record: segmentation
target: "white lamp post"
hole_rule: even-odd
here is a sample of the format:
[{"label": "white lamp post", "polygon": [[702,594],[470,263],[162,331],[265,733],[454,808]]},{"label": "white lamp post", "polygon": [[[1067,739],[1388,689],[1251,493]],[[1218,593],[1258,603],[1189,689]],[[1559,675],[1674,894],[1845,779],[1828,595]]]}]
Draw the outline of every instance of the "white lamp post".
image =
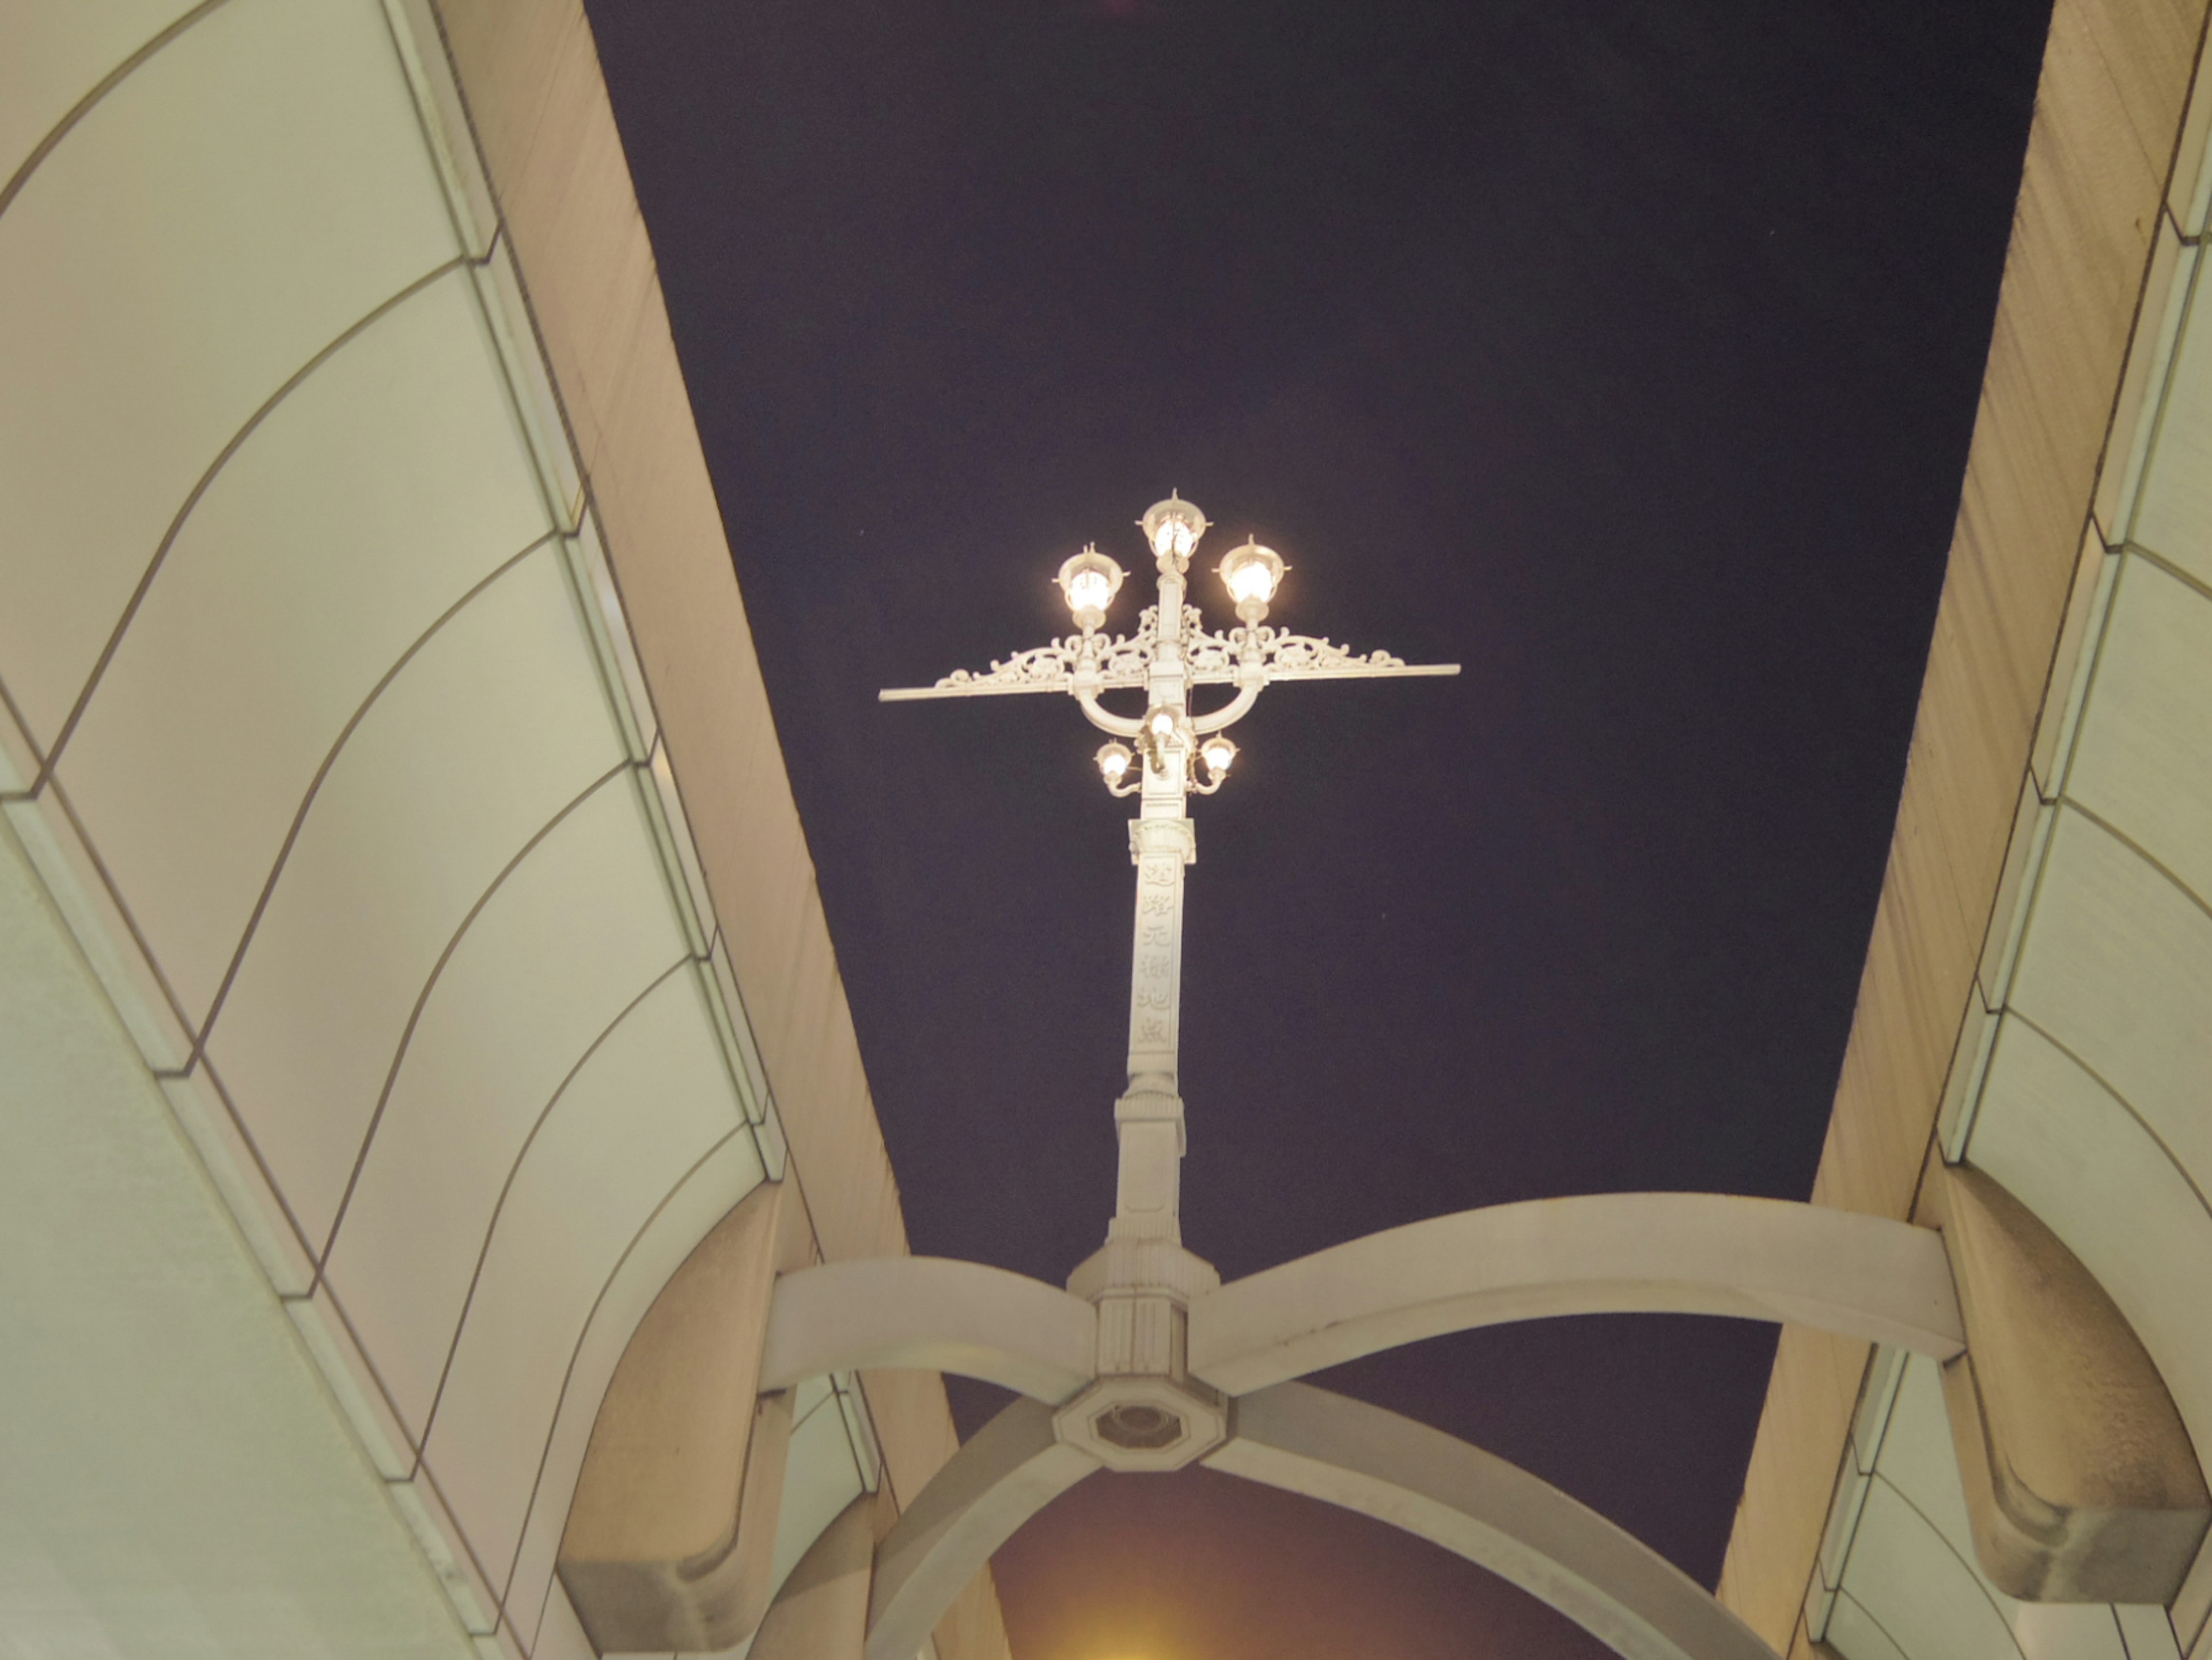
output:
[{"label": "white lamp post", "polygon": [[[1139,520],[1158,571],[1158,598],[1127,637],[1102,634],[1107,611],[1125,580],[1121,566],[1092,546],[1066,560],[1056,578],[1079,632],[972,672],[957,672],[929,688],[883,691],[884,701],[1052,691],[1073,695],[1090,721],[1111,736],[1095,758],[1109,790],[1140,798],[1129,842],[1137,872],[1127,1088],[1115,1106],[1120,1149],[1117,1202],[1105,1247],[1072,1276],[1069,1288],[1101,1308],[1100,1372],[1163,1382],[1179,1394],[1190,1389],[1182,1364],[1183,1314],[1188,1298],[1219,1283],[1211,1267],[1180,1248],[1179,1168],[1186,1140],[1177,1074],[1184,870],[1195,858],[1194,827],[1186,811],[1189,794],[1212,794],[1224,785],[1238,750],[1224,731],[1250,710],[1264,686],[1282,680],[1457,674],[1459,666],[1411,666],[1384,652],[1359,657],[1322,639],[1280,632],[1264,623],[1287,568],[1277,553],[1249,539],[1227,554],[1218,569],[1240,624],[1215,633],[1185,598],[1191,556],[1209,525],[1200,508],[1172,494]],[[1088,1402],[1082,1414],[1122,1468],[1141,1466],[1157,1412],[1179,1416],[1194,1432],[1205,1403],[1146,1389],[1107,1402]],[[1201,714],[1192,708],[1192,690],[1213,684],[1235,689],[1226,703]],[[1115,713],[1101,700],[1119,690],[1145,694],[1141,714]],[[1193,1456],[1188,1438],[1178,1438],[1176,1462]]]}]

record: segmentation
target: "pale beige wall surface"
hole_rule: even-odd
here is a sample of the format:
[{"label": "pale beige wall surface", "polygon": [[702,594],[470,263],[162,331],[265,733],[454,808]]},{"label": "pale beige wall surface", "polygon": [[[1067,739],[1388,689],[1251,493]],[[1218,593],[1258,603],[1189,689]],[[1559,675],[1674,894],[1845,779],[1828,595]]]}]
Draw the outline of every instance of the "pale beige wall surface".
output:
[{"label": "pale beige wall surface", "polygon": [[[653,266],[585,14],[572,0],[437,0],[436,11],[582,462],[714,899],[824,1256],[831,1260],[904,1252],[904,1228],[830,939]],[[881,1372],[866,1380],[892,1490],[908,1501],[957,1446],[939,1383],[924,1375]],[[1003,1651],[1005,1639],[988,1575],[964,1596],[940,1637],[947,1657]]]},{"label": "pale beige wall surface", "polygon": [[[637,212],[580,10],[560,4],[450,9],[466,101],[426,0],[135,0],[131,5],[0,8],[0,491],[12,529],[0,556],[0,806],[242,1233],[271,1303],[321,1375],[402,1549],[410,1526],[480,1652],[575,1657],[581,1634],[554,1580],[554,1557],[597,1408],[631,1330],[694,1244],[750,1189],[791,1169],[820,1250],[835,1257],[903,1250],[898,1206]],[[954,1446],[941,1385],[930,1375],[890,1374],[816,1414],[777,1548],[790,1561],[886,1461],[890,1490],[910,1499]],[[989,1660],[1006,1648],[987,1574],[941,1633],[945,1660]]]},{"label": "pale beige wall surface", "polygon": [[0,1409],[10,1428],[0,1440],[0,1642],[11,1655],[154,1656],[190,1651],[244,1660],[473,1660],[470,1640],[440,1584],[337,1413],[256,1264],[12,831],[0,824]]},{"label": "pale beige wall surface", "polygon": [[735,964],[797,1154],[808,1174],[809,1205],[831,1260],[903,1250],[895,1184],[878,1130],[799,822],[641,217],[581,5],[553,0],[441,0],[438,9],[596,506]]},{"label": "pale beige wall surface", "polygon": [[[1990,936],[2007,932],[2034,820],[2021,808],[2047,777],[2106,549],[2124,535],[2112,512],[2123,479],[2142,471],[2142,398],[2182,226],[2196,183],[2203,96],[2191,114],[2191,143],[2180,143],[2206,15],[2195,0],[2061,0],[2052,21],[1983,392],[1886,879],[1814,1197],[1818,1203],[1907,1217],[1960,1047],[1988,1019]],[[1868,1362],[1867,1347],[1793,1329],[1784,1330],[1720,1587],[1723,1597],[1780,1649],[1805,1645],[1800,1614]]]}]

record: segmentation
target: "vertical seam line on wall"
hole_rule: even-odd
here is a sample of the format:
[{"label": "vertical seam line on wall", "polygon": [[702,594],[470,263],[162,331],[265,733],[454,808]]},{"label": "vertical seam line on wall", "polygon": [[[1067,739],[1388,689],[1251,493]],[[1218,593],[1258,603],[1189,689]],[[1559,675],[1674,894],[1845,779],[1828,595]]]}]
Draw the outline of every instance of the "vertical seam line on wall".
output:
[{"label": "vertical seam line on wall", "polygon": [[[1821,1550],[1825,1543],[1827,1525],[1843,1483],[1856,1475],[1852,1430],[1856,1410],[1856,1405],[1845,1421],[1845,1431],[1839,1455],[1829,1483],[1827,1505],[1822,1515],[1806,1573],[1796,1591],[1795,1620],[1802,1623],[1804,1608],[1816,1584],[1822,1584]],[[1871,1369],[1881,1353],[1881,1345],[1869,1341],[1867,1356],[1862,1365],[1858,1395],[1862,1399],[1871,1378]],[[1725,1575],[1729,1554],[1734,1546],[1734,1523],[1732,1520],[1729,1545],[1723,1555],[1723,1572]],[[1740,1497],[1736,1514],[1741,1515],[1743,1501]],[[1855,1542],[1858,1527],[1855,1523],[1852,1537]],[[1873,1480],[1869,1470],[1867,1480]]]},{"label": "vertical seam line on wall", "polygon": [[2194,49],[2189,58],[2191,74],[2183,89],[2181,106],[2176,119],[2175,137],[2166,157],[2165,174],[2160,185],[2159,202],[2161,210],[2170,213],[2175,173],[2180,163],[2182,142],[2188,135],[2189,105],[2193,95],[2201,95],[2208,85],[2207,48],[2212,46],[2212,9],[2207,9],[2201,17]]},{"label": "vertical seam line on wall", "polygon": [[[34,787],[37,779],[45,770],[46,757],[25,721],[21,708],[9,691],[3,677],[0,677],[0,708],[13,724],[30,749],[34,760],[32,782]],[[28,789],[20,792],[0,792],[0,799],[11,800],[22,799],[33,792]]]},{"label": "vertical seam line on wall", "polygon": [[2209,1197],[2188,1168],[2157,1130],[2148,1122],[2129,1098],[2069,1046],[2030,1017],[2014,1008],[2007,1012],[2062,1054],[2098,1086],[2144,1132],[2190,1189],[2209,1219],[2212,1219],[2212,1197]]},{"label": "vertical seam line on wall", "polygon": [[418,1023],[439,983],[444,970],[479,915],[504,884],[554,830],[608,783],[629,769],[626,758],[592,781],[525,842],[483,890],[456,927],[425,980],[401,1033],[376,1104],[358,1150],[321,1251],[317,1256],[313,1286],[323,1284],[327,1265]]},{"label": "vertical seam line on wall", "polygon": [[[497,221],[490,246],[505,243],[531,339],[546,374],[546,384],[580,483],[584,507],[598,520],[603,544],[609,535],[606,521],[598,508],[592,471],[585,463],[583,449],[531,295],[529,281],[515,245],[498,185],[489,162],[468,89],[454,57],[441,0],[431,0],[428,9],[438,32],[438,43],[462,118],[467,127],[467,139]],[[621,599],[621,581],[611,558],[607,561],[610,578]],[[661,726],[657,703],[653,708],[656,727]],[[649,682],[646,687],[649,704],[653,700]]]},{"label": "vertical seam line on wall", "polygon": [[61,809],[86,858],[109,897],[169,1010],[188,1036],[191,1025],[169,979],[152,952],[146,933],[134,915],[58,778],[47,780],[44,787]]},{"label": "vertical seam line on wall", "polygon": [[86,712],[125,635],[189,518],[229,460],[287,397],[337,353],[378,320],[467,262],[457,256],[425,272],[363,315],[307,361],[275,390],[227,442],[188,493],[158,544],[151,559],[125,606],[44,760],[33,793],[55,774],[64,749]]},{"label": "vertical seam line on wall", "polygon": [[2139,558],[2190,589],[2208,601],[2212,601],[2212,587],[2202,579],[2174,563],[2165,554],[2131,539],[2115,550],[2125,556]]},{"label": "vertical seam line on wall", "polygon": [[[383,7],[386,35],[403,81],[406,82],[416,127],[434,174],[457,246],[466,251],[473,247],[472,226],[464,222],[464,204],[455,202],[447,183],[447,168],[442,161],[434,113],[426,105],[427,88],[418,91],[417,77],[409,60],[409,44],[401,39],[402,32],[412,35],[398,8],[387,2]],[[483,251],[487,263],[498,246],[497,210],[495,200],[495,226]],[[487,197],[490,196],[489,176],[479,166],[477,171],[484,178]]]},{"label": "vertical seam line on wall", "polygon": [[[2179,312],[2175,322],[2170,354],[2163,363],[2153,366],[2158,376],[2155,406],[2148,411],[2148,430],[2144,440],[2142,466],[2121,522],[2112,527],[2111,546],[2124,545],[2132,541],[2144,490],[2153,470],[2172,406],[2179,365],[2201,289],[2201,271],[2192,270],[2188,275],[2186,289],[2179,297]],[[2180,237],[2179,225],[2173,227],[2181,246],[2197,246],[2203,240]]]},{"label": "vertical seam line on wall", "polygon": [[[629,628],[629,608],[617,562],[613,556],[614,532],[599,502],[593,469],[587,465],[574,421],[532,295],[532,284],[515,242],[496,177],[490,167],[466,82],[459,72],[444,15],[443,0],[432,0],[428,9],[438,32],[438,44],[462,119],[466,125],[468,143],[496,219],[491,247],[505,243],[530,338],[545,373],[546,386],[578,475],[582,496],[582,508],[596,523],[602,546],[607,552],[606,570],[623,610],[624,627]],[[660,743],[667,743],[667,729],[648,675],[641,674],[647,703]],[[767,1055],[755,1047],[763,1080],[771,1101],[778,1097]],[[712,884],[702,862],[702,868],[714,927],[704,930],[711,937],[720,929]],[[741,1004],[744,1001],[743,982],[738,980],[734,955],[730,963],[732,982],[738,985]],[[509,387],[520,408],[521,388]],[[681,890],[682,870],[671,873]],[[653,272],[653,287],[658,288],[657,265]],[[749,1004],[743,1012],[749,1023],[751,1018]],[[671,771],[676,770],[671,750]]]},{"label": "vertical seam line on wall", "polygon": [[491,1596],[490,1631],[484,1633],[468,1633],[469,1637],[495,1636],[505,1616],[503,1602],[474,1546],[442,1487],[426,1464],[419,1465],[408,1483],[386,1483],[390,1486],[410,1485],[415,1481],[427,1482],[437,1498],[441,1510],[453,1523],[450,1529],[438,1529],[441,1535],[450,1532]]},{"label": "vertical seam line on wall", "polygon": [[1926,1527],[1953,1560],[1958,1562],[1996,1618],[2021,1660],[2027,1660],[2009,1620],[1996,1600],[1996,1596],[1974,1564],[1967,1560],[1948,1538],[1906,1493],[1877,1468],[1870,1478],[1885,1487]]},{"label": "vertical seam line on wall", "polygon": [[[1832,1490],[1830,1514],[1822,1529],[1822,1549],[1839,1499],[1846,1483],[1857,1483],[1860,1488],[1857,1507],[1837,1563],[1835,1584],[1828,1585],[1817,1549],[1806,1599],[1801,1600],[1799,1620],[1803,1621],[1803,1600],[1809,1600],[1813,1584],[1833,1596],[1842,1596],[1850,1559],[1865,1522],[1867,1499],[1894,1418],[1898,1394],[1914,1357],[1910,1352],[1886,1350],[1894,1357],[1887,1371],[1877,1378],[1875,1370],[1886,1351],[1885,1345],[1875,1344],[1869,1351],[1846,1436],[1841,1471]],[[1878,1397],[1881,1406],[1871,1444],[1862,1446],[1859,1441],[1859,1418]]]},{"label": "vertical seam line on wall", "polygon": [[[1991,1025],[1977,1044],[1978,1058],[1969,1075],[1970,1093],[1962,1100],[1956,1122],[1947,1137],[1939,1119],[1930,1139],[1930,1152],[1943,1165],[1966,1162],[2002,1028],[2032,935],[2051,861],[2051,849],[2057,829],[2059,798],[2044,799],[2031,769],[2025,775],[2024,786],[2034,791],[2039,811],[2029,826],[2031,866],[2021,872],[2021,891],[2015,899],[2010,935],[2000,955],[1996,1006],[1982,1005]],[[1916,1177],[1913,1203],[1917,1211],[1930,1167],[1924,1153],[1920,1174]],[[2110,610],[2109,599],[2099,622],[2099,653]],[[1972,995],[1984,997],[1978,966]],[[2063,775],[2066,757],[2059,757],[2054,777]],[[1946,1146],[1954,1140],[1959,1152],[1955,1162]],[[2045,810],[2051,814],[2048,830],[2041,828]],[[2085,686],[2081,708],[2087,710],[2087,690]],[[2076,713],[2074,727],[2078,733],[2080,715]],[[2089,663],[2093,677],[2096,659]]]},{"label": "vertical seam line on wall", "polygon": [[[197,1065],[216,1092],[221,1104],[252,1159],[270,1198],[274,1201],[303,1255],[312,1262],[314,1250],[307,1231],[227,1087],[210,1061],[201,1055]],[[156,1075],[190,1077],[189,1067],[185,1073]],[[279,1292],[280,1300],[295,1300]]]},{"label": "vertical seam line on wall", "polygon": [[59,143],[118,84],[200,20],[224,3],[226,0],[204,0],[177,19],[128,56],[89,90],[33,149],[0,192],[0,215],[3,215],[36,170]]},{"label": "vertical seam line on wall", "polygon": [[[410,1463],[409,1477],[379,1477],[389,1486],[411,1479],[419,1461],[419,1446],[398,1406],[395,1395],[357,1328],[354,1324],[334,1289],[329,1289],[328,1305],[344,1329],[345,1334],[386,1406],[404,1443]],[[313,1304],[313,1292],[286,1298],[285,1302]]]},{"label": "vertical seam line on wall", "polygon": [[1862,1599],[1839,1585],[1836,1593],[1838,1597],[1850,1602],[1885,1639],[1889,1642],[1897,1653],[1907,1660],[1915,1660],[1909,1651],[1893,1634]]},{"label": "vertical seam line on wall", "polygon": [[2212,921],[2212,903],[2128,834],[2070,795],[2055,805],[2089,823],[2122,845],[2187,899],[2209,921]]},{"label": "vertical seam line on wall", "polygon": [[498,581],[558,537],[549,531],[493,569],[431,622],[386,669],[339,731],[305,791],[202,1024],[192,1035],[192,1060],[203,1058],[213,1031],[321,788],[359,726],[399,674],[444,627]]},{"label": "vertical seam line on wall", "polygon": [[[2112,441],[2121,413],[2120,401],[2127,391],[2128,368],[2143,326],[2151,277],[2156,265],[2157,222],[2169,204],[2173,176],[2186,126],[2187,105],[2212,15],[2210,11],[2198,22],[2197,51],[2188,58],[2191,72],[2183,86],[2181,108],[2175,113],[2175,128],[2156,181],[2156,203],[2125,342],[2119,355],[2118,375],[2112,388],[2097,457],[2091,473],[2089,500],[2072,546],[2078,551],[2082,536],[2094,528],[2103,533],[2094,520],[2098,484],[2112,458]],[[2087,38],[2108,77],[2115,87],[2126,84],[2126,77],[2119,73],[2091,33]],[[2117,462],[2124,470],[2128,459],[2123,454]],[[2058,641],[2053,640],[2053,666]],[[2046,697],[2051,674],[2046,669]]]},{"label": "vertical seam line on wall", "polygon": [[2115,842],[2151,867],[2193,906],[2205,914],[2205,921],[2212,921],[2212,901],[2205,901],[2205,897],[2167,868],[2160,857],[2094,808],[2087,808],[2069,794],[2052,806],[2099,827]]},{"label": "vertical seam line on wall", "polygon": [[600,1049],[634,1012],[692,960],[686,954],[654,976],[592,1040],[550,1094],[512,1161],[487,1225],[463,1304],[451,1339],[430,1408],[425,1416],[421,1443],[425,1450],[434,1430],[438,1412],[501,1215],[523,1165],[539,1134],[570,1087]]},{"label": "vertical seam line on wall", "polygon": [[[566,1408],[575,1367],[609,1291],[635,1250],[656,1220],[705,1165],[747,1128],[742,1122],[720,1138],[699,1157],[670,1188],[641,1224],[605,1278],[574,1343],[563,1377],[553,1419],[549,1426],[518,1537],[501,1594],[502,1609],[507,1595],[511,1594],[522,1550],[528,1541],[530,1520],[535,1511],[552,1444]],[[546,1596],[557,1575],[557,1545],[556,1572],[549,1575]],[[541,1598],[538,1628],[542,1631],[544,1602]]]},{"label": "vertical seam line on wall", "polygon": [[[2075,751],[2079,748],[2081,729],[2087,719],[2106,658],[2106,648],[2113,614],[2118,604],[2121,587],[2127,578],[2126,559],[2123,553],[2097,619],[2094,639],[2084,642],[2086,663],[2079,705],[2073,714],[2071,728],[2062,732],[2063,747],[2053,757],[2050,802],[2056,803],[2066,800]],[[2023,920],[2021,943],[2014,947],[2015,962],[2025,944],[2027,921]]]}]

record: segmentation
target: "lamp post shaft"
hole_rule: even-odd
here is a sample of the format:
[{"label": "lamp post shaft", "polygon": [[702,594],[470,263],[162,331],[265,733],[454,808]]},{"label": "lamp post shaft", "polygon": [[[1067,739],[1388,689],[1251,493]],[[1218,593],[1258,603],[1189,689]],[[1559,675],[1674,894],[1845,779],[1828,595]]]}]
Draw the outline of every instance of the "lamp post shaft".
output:
[{"label": "lamp post shaft", "polygon": [[[1120,1157],[1115,1208],[1105,1244],[1070,1276],[1070,1289],[1099,1304],[1097,1365],[1101,1373],[1181,1375],[1182,1310],[1189,1297],[1218,1281],[1212,1268],[1180,1246],[1179,1171],[1186,1144],[1178,1061],[1184,880],[1196,852],[1188,796],[1218,790],[1237,753],[1224,730],[1244,717],[1264,687],[1279,681],[1458,673],[1456,665],[1411,666],[1383,651],[1357,654],[1325,639],[1262,626],[1285,564],[1254,538],[1231,550],[1218,568],[1243,626],[1224,633],[1209,632],[1185,602],[1188,560],[1208,524],[1198,508],[1171,493],[1139,520],[1158,568],[1158,602],[1133,640],[1101,634],[1107,611],[1126,577],[1121,567],[1091,546],[1066,560],[1055,580],[1081,632],[994,662],[987,672],[955,671],[930,687],[884,690],[884,701],[1049,692],[1073,696],[1089,721],[1112,738],[1097,754],[1101,775],[1115,797],[1140,796],[1129,840],[1136,873],[1127,1088],[1115,1105]],[[1229,702],[1194,718],[1188,692],[1194,684],[1235,687]],[[1101,694],[1135,691],[1141,684],[1148,700],[1142,719],[1105,707]]]},{"label": "lamp post shaft", "polygon": [[1111,1237],[1179,1240],[1179,1171],[1186,1140],[1178,1075],[1182,919],[1185,871],[1195,856],[1194,826],[1186,812],[1191,757],[1187,741],[1187,682],[1183,648],[1184,579],[1176,561],[1163,555],[1148,688],[1147,722],[1164,714],[1174,718],[1173,732],[1146,733],[1139,817],[1130,825],[1131,854],[1136,871],[1127,1090],[1115,1106],[1120,1171]]}]

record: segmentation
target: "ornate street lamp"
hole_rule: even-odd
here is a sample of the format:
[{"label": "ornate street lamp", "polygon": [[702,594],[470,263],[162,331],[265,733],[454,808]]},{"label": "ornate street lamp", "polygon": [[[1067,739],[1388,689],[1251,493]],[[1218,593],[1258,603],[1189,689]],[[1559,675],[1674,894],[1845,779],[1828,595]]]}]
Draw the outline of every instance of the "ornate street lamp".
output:
[{"label": "ornate street lamp", "polygon": [[[1358,656],[1323,639],[1280,631],[1265,622],[1288,567],[1276,552],[1249,539],[1224,557],[1218,570],[1240,623],[1212,632],[1186,595],[1188,563],[1209,523],[1198,507],[1172,493],[1139,520],[1158,571],[1158,602],[1144,610],[1133,635],[1109,637],[1100,631],[1126,574],[1094,544],[1065,561],[1056,579],[1079,632],[994,663],[984,672],[955,672],[930,688],[882,691],[884,702],[1049,691],[1073,696],[1091,722],[1112,736],[1095,757],[1103,780],[1114,795],[1141,797],[1130,841],[1137,872],[1127,1090],[1115,1107],[1121,1152],[1117,1206],[1105,1250],[1079,1271],[1072,1290],[1130,1301],[1129,1373],[1166,1375],[1182,1296],[1218,1282],[1211,1268],[1180,1250],[1178,1176],[1186,1132],[1178,1084],[1179,998],[1184,868],[1195,860],[1194,827],[1186,811],[1189,794],[1212,794],[1224,783],[1238,749],[1224,730],[1248,714],[1266,685],[1284,680],[1457,675],[1459,665],[1413,666],[1383,651]],[[1145,694],[1145,712],[1133,716],[1107,709],[1102,698],[1121,690]],[[1225,703],[1206,712],[1193,709],[1193,690],[1216,685],[1235,689]]]},{"label": "ornate street lamp", "polygon": [[[1000,1543],[1053,1497],[1099,1468],[1164,1471],[1191,1462],[1345,1506],[1412,1530],[1529,1590],[1632,1660],[1777,1660],[1763,1641],[1692,1580],[1613,1524],[1525,1472],[1435,1429],[1297,1381],[1308,1373],[1417,1340],[1504,1321],[1607,1312],[1680,1312],[1792,1321],[1948,1360],[1962,1352],[1967,1323],[1939,1235],[1899,1221],[1818,1207],[1719,1194],[1612,1194],[1521,1201],[1441,1216],[1354,1239],[1223,1286],[1212,1267],[1181,1246],[1178,1185],[1185,1130],[1177,1057],[1182,887],[1196,848],[1187,797],[1221,788],[1238,751],[1224,733],[1276,681],[1454,674],[1457,666],[1413,666],[1266,625],[1286,568],[1274,552],[1248,539],[1218,566],[1240,626],[1215,633],[1186,599],[1185,573],[1206,520],[1172,494],[1139,520],[1158,569],[1158,599],[1127,637],[1101,632],[1125,574],[1093,546],[1067,560],[1057,577],[1079,632],[925,689],[883,691],[884,701],[1059,691],[1109,735],[1095,760],[1110,793],[1140,797],[1129,841],[1137,873],[1127,1088],[1115,1104],[1120,1182],[1106,1243],[1058,1288],[981,1263],[905,1256],[830,1262],[778,1278],[758,1382],[769,1392],[850,1367],[923,1367],[985,1378],[1018,1394],[910,1502],[875,1552],[867,1618],[866,1660],[908,1660]],[[1193,688],[1233,688],[1217,708],[1194,709]],[[1103,697],[1141,693],[1140,714],[1108,709]]]}]

